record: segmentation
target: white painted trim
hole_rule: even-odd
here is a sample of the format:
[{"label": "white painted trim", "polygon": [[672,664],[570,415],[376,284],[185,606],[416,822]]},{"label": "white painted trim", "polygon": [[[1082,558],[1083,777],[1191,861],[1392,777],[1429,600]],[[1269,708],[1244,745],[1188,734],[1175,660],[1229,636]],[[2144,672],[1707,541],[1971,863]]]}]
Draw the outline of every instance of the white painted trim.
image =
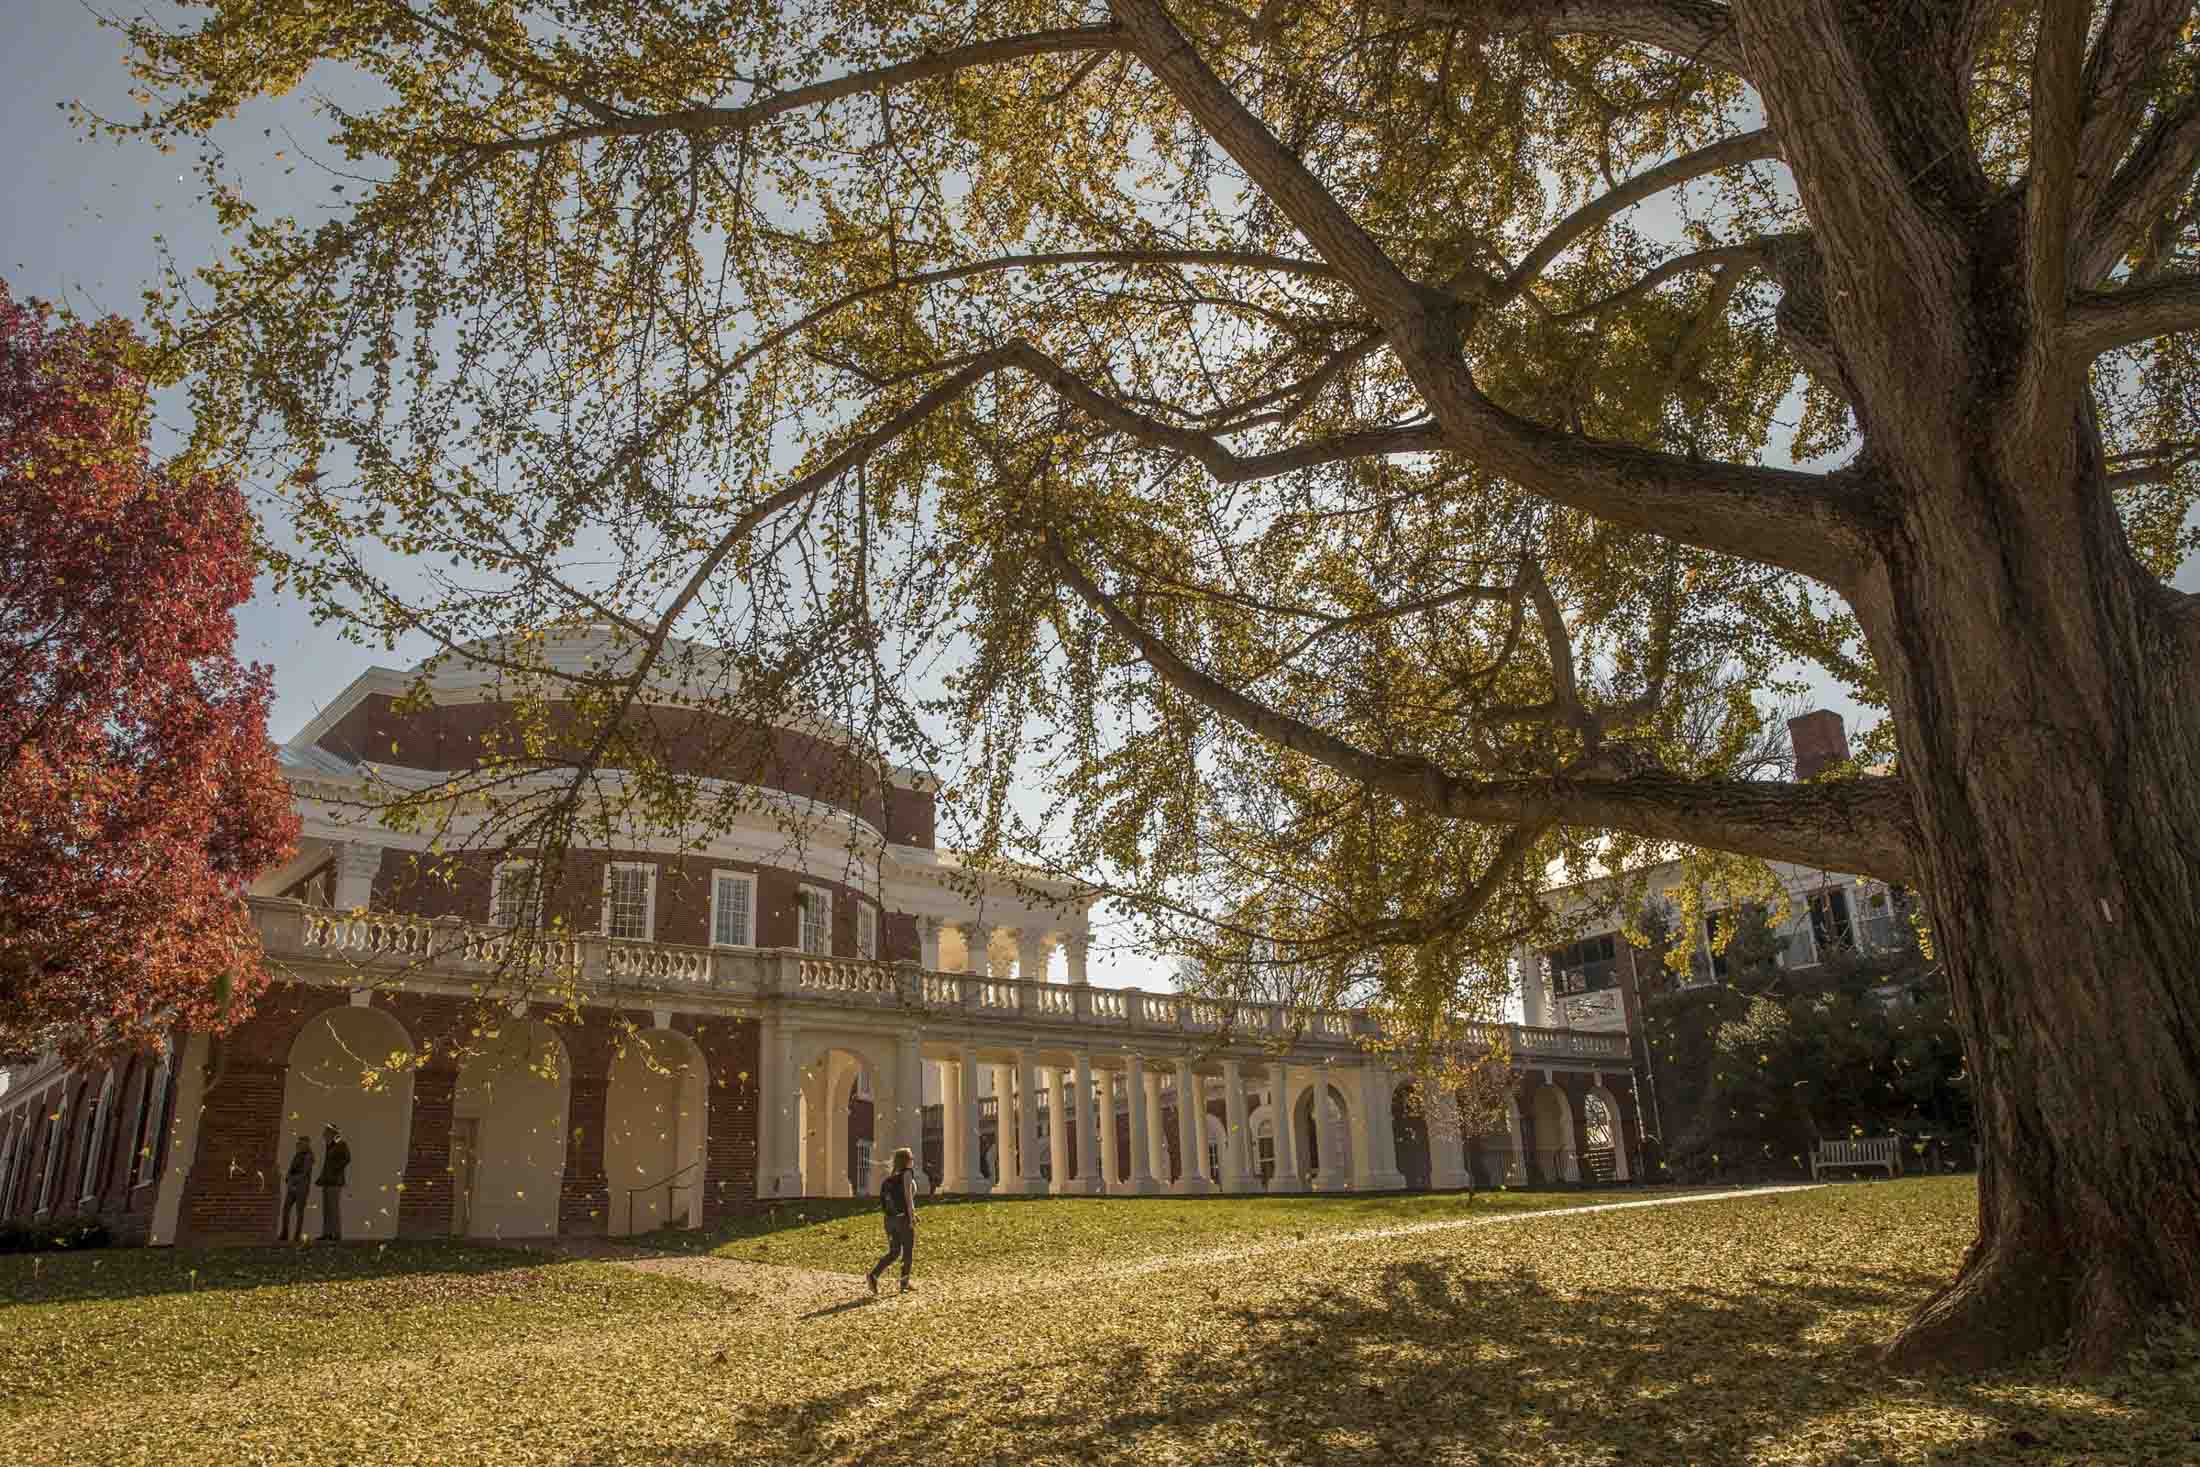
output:
[{"label": "white painted trim", "polygon": [[[713,947],[756,948],[758,909],[757,876],[755,872],[713,868],[710,874],[710,897],[708,945]],[[747,888],[747,940],[743,942],[724,942],[719,939],[720,883],[728,880],[742,882]]]},{"label": "white painted trim", "polygon": [[[797,916],[798,920],[797,945],[801,951],[818,956],[833,956],[833,895],[830,890],[803,882],[798,888]],[[822,930],[824,944],[823,948],[812,948],[807,941],[807,924],[804,920],[802,900],[806,896],[821,904],[823,913]]]},{"label": "white painted trim", "polygon": [[[654,941],[655,900],[657,883],[657,865],[653,862],[615,861],[605,863],[602,920],[599,930],[607,938],[625,941]],[[611,873],[622,870],[638,870],[644,873],[644,930],[639,936],[623,935],[614,938],[611,929]]]},{"label": "white painted trim", "polygon": [[[499,921],[503,889],[509,873],[517,869],[533,870],[538,864],[533,858],[515,857],[497,862],[493,869],[488,911],[485,918],[486,925],[512,927],[524,925],[520,923],[504,923]],[[534,895],[532,922],[539,924],[542,918],[542,894],[538,888]]]}]

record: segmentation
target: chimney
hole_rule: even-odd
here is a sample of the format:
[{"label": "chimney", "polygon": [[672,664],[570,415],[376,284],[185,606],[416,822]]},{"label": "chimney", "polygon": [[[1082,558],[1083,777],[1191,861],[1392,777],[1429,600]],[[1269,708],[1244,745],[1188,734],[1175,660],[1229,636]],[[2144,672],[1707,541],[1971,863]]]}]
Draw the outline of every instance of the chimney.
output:
[{"label": "chimney", "polygon": [[1794,756],[1795,779],[1808,782],[1829,767],[1846,761],[1850,756],[1844,722],[1840,714],[1832,710],[1819,709],[1788,720]]}]

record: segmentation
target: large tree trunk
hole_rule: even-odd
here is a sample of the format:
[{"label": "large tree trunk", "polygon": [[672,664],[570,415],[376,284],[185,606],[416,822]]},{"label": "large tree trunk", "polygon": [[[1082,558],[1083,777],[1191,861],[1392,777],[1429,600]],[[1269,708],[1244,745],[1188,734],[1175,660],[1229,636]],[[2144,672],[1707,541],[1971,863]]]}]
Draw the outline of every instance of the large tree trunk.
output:
[{"label": "large tree trunk", "polygon": [[1982,1144],[1979,1234],[1955,1281],[1924,1305],[1888,1351],[1902,1367],[1983,1368],[2068,1339],[2078,1370],[2109,1368],[2165,1306],[2200,1311],[2200,812],[2200,688],[2191,632],[2175,603],[2131,557],[2103,484],[2096,432],[2081,422],[2066,473],[2016,482],[2006,449],[1982,440],[1959,484],[1905,485],[1909,515],[1858,608],[1873,651],[1891,679],[1903,767],[1922,839],[1919,871],[1938,951],[1945,957],[1973,1083]]}]

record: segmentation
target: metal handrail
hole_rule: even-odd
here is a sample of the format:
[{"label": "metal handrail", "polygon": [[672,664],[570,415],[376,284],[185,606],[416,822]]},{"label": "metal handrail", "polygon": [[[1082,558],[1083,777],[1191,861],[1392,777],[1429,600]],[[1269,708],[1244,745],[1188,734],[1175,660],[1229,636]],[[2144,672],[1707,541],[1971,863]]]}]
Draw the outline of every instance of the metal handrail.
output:
[{"label": "metal handrail", "polygon": [[653,1190],[659,1186],[664,1186],[667,1192],[667,1209],[666,1216],[669,1224],[672,1210],[672,1194],[678,1190],[686,1190],[695,1184],[681,1183],[676,1180],[702,1163],[702,1158],[697,1158],[659,1181],[628,1188],[629,1219],[628,1234],[632,1234],[634,1230],[633,1214],[635,1199],[640,1192]]}]

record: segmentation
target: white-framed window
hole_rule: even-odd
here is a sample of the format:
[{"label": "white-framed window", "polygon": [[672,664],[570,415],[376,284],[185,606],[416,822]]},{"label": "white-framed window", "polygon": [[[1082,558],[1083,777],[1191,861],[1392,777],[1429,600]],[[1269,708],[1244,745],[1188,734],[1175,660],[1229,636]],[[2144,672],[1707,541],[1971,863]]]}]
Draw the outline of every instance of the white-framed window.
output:
[{"label": "white-framed window", "polygon": [[755,875],[748,873],[717,870],[712,873],[711,920],[711,943],[715,946],[751,947],[755,945]]},{"label": "white-framed window", "polygon": [[144,1134],[135,1161],[139,1186],[149,1184],[158,1179],[164,1141],[170,1114],[170,1088],[172,1057],[165,1053],[155,1073],[148,1094],[148,1109],[149,1125]]},{"label": "white-framed window", "polygon": [[515,859],[498,863],[493,875],[489,920],[493,926],[508,928],[532,927],[538,923],[541,915],[540,880],[536,863],[530,860]]},{"label": "white-framed window", "polygon": [[832,900],[830,892],[815,887],[803,886],[798,889],[798,903],[800,915],[799,944],[803,952],[820,955],[830,955],[832,948]]},{"label": "white-framed window", "polygon": [[879,913],[877,908],[870,903],[859,900],[856,907],[858,955],[865,959],[876,959],[878,954]]},{"label": "white-framed window", "polygon": [[66,1107],[65,1103],[49,1116],[44,1165],[42,1171],[36,1212],[43,1213],[48,1210],[61,1152],[64,1146],[64,1120]]},{"label": "white-framed window", "polygon": [[103,1082],[98,1098],[87,1125],[80,1168],[81,1203],[92,1202],[98,1194],[98,1165],[102,1152],[107,1119],[110,1111],[114,1080],[113,1072],[109,1071]]},{"label": "white-framed window", "polygon": [[605,867],[603,933],[610,938],[647,941],[652,940],[654,927],[654,896],[656,867],[649,863],[611,863]]},{"label": "white-framed window", "polygon": [[19,1128],[11,1122],[5,1125],[4,1133],[0,1133],[0,1219],[9,1215],[17,1156],[17,1141]]}]

